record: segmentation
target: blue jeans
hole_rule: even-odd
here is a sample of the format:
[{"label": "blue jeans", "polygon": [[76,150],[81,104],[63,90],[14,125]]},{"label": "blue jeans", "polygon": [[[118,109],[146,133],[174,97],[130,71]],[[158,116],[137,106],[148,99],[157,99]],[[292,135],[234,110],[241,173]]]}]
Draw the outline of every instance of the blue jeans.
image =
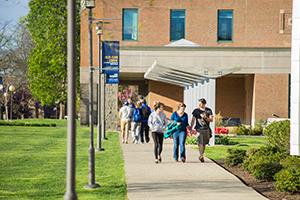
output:
[{"label": "blue jeans", "polygon": [[181,131],[179,132],[175,132],[173,135],[173,140],[174,144],[173,149],[173,156],[174,160],[178,160],[179,146],[180,148],[180,156],[181,160],[183,157],[184,159],[186,158],[185,149],[186,133],[185,131]]}]

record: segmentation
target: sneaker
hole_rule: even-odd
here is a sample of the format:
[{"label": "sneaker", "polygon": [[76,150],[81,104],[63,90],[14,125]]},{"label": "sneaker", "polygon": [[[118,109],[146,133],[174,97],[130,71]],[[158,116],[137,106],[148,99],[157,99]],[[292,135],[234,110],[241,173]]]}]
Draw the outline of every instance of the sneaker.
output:
[{"label": "sneaker", "polygon": [[150,139],[148,136],[145,140],[146,140],[146,143],[149,143]]},{"label": "sneaker", "polygon": [[162,162],[162,159],[160,155],[158,161],[161,162]]},{"label": "sneaker", "polygon": [[200,163],[201,161],[203,164],[204,160],[204,157],[203,156],[199,156]]},{"label": "sneaker", "polygon": [[156,159],[155,158],[155,163],[158,164],[160,162]]},{"label": "sneaker", "polygon": [[185,158],[181,158],[181,162],[184,163],[186,162],[186,159]]}]

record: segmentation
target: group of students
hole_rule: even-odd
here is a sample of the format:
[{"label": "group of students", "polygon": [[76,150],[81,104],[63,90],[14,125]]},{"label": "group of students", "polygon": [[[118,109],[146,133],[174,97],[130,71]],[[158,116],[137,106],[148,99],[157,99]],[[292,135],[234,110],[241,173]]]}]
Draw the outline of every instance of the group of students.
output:
[{"label": "group of students", "polygon": [[119,117],[121,121],[120,125],[121,125],[122,144],[123,143],[128,144],[129,134],[131,131],[132,140],[133,138],[132,142],[137,144],[146,142],[147,144],[150,140],[149,133],[148,119],[151,113],[151,109],[147,104],[144,98],[135,104],[132,101],[130,97],[123,105],[120,109],[119,113]]},{"label": "group of students", "polygon": [[171,138],[173,139],[173,157],[176,162],[180,161],[184,163],[186,160],[185,145],[187,134],[187,132],[194,133],[197,140],[200,155],[199,156],[199,161],[204,162],[204,155],[205,147],[209,142],[212,133],[209,125],[213,120],[213,114],[211,109],[206,106],[206,100],[202,98],[198,100],[198,107],[193,110],[191,123],[189,127],[187,112],[185,112],[186,106],[183,102],[179,104],[176,111],[172,113],[169,122],[164,112],[164,104],[159,102],[155,102],[153,111],[147,104],[145,100],[138,101],[135,106],[129,98],[121,108],[119,114],[121,121],[121,125],[122,143],[128,143],[128,137],[130,130],[133,138],[133,143],[144,143],[144,135],[147,143],[149,142],[149,128],[151,132],[154,144],[154,149],[155,163],[159,163],[163,161],[161,155],[163,149],[164,133],[169,123],[177,124],[178,128],[172,132]]}]

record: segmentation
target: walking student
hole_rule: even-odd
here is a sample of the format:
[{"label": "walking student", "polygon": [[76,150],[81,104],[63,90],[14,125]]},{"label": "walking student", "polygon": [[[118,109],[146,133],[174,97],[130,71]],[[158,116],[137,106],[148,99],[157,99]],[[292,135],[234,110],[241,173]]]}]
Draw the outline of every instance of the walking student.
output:
[{"label": "walking student", "polygon": [[181,102],[178,106],[177,111],[173,112],[171,116],[170,120],[180,125],[180,129],[179,129],[173,133],[173,157],[176,162],[178,162],[179,146],[180,148],[180,159],[183,164],[186,160],[185,146],[186,136],[186,128],[188,125],[188,116],[185,112],[186,105],[182,103]]},{"label": "walking student", "polygon": [[154,112],[151,113],[148,120],[148,124],[152,132],[152,136],[154,143],[154,147],[155,163],[161,162],[162,161],[161,154],[163,147],[164,129],[167,124],[167,119],[165,114],[163,110],[164,105],[161,103],[157,103],[154,107]]},{"label": "walking student", "polygon": [[125,102],[123,106],[120,108],[119,115],[121,128],[122,142],[123,143],[128,143],[128,139],[129,125],[132,115],[132,110],[129,106],[128,102]]},{"label": "walking student", "polygon": [[133,139],[133,143],[137,144],[140,143],[140,136],[139,138],[141,128],[142,118],[141,102],[137,102],[136,106],[133,112],[132,124],[131,125],[131,131]]},{"label": "walking student", "polygon": [[148,119],[151,113],[151,109],[150,108],[147,104],[145,99],[143,99],[142,102],[141,110],[142,112],[142,119],[141,126],[140,137],[141,143],[144,143],[144,138],[146,142],[147,144],[150,140],[149,136],[149,132]]},{"label": "walking student", "polygon": [[207,107],[206,106],[206,101],[204,98],[200,98],[198,102],[198,108],[194,109],[192,113],[191,130],[195,125],[195,128],[198,133],[197,140],[199,148],[199,154],[200,152],[199,160],[204,163],[204,156],[205,148],[206,146],[209,142],[211,131],[209,125],[213,120],[213,114],[211,109]]}]

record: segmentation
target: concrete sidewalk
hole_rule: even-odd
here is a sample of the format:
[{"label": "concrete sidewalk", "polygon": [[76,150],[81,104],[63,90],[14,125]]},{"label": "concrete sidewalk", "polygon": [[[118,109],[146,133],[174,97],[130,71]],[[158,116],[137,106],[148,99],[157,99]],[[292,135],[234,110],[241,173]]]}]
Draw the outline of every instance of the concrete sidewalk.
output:
[{"label": "concrete sidewalk", "polygon": [[162,163],[158,164],[154,164],[153,144],[132,144],[122,145],[125,162],[126,179],[127,183],[128,195],[129,200],[143,200],[147,199],[160,200],[195,200],[199,199],[204,200],[216,200],[220,199],[225,200],[262,200],[267,199],[249,187],[245,185],[237,178],[213,162],[207,159],[205,163],[201,163],[198,159],[198,152],[187,145],[187,163],[177,163],[172,160],[172,140],[165,140],[162,156]]}]

